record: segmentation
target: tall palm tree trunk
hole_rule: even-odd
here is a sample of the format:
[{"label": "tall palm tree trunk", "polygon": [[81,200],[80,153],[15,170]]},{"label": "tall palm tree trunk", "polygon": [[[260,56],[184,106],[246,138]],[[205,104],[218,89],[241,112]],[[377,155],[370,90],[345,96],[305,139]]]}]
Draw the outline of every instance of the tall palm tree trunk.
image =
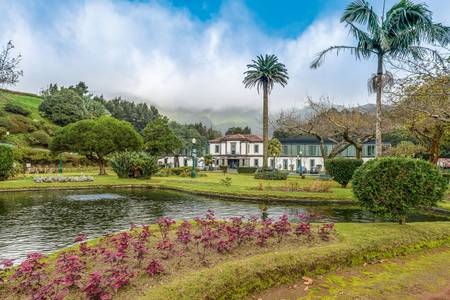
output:
[{"label": "tall palm tree trunk", "polygon": [[383,83],[382,85],[383,65],[383,57],[382,55],[378,55],[378,67],[377,72],[376,99],[376,135],[375,133],[376,141],[376,151],[375,156],[379,158],[382,154],[382,143],[381,122],[382,122],[381,117],[381,108],[382,104],[381,102]]},{"label": "tall palm tree trunk", "polygon": [[268,111],[268,86],[267,82],[264,82],[263,85],[263,168],[267,168],[268,166],[268,145],[269,141],[268,136],[268,118],[269,120]]}]

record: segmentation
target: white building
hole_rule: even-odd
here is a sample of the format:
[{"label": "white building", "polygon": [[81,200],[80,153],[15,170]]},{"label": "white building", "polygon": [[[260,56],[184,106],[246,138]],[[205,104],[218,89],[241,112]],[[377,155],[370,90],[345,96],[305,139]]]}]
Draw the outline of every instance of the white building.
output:
[{"label": "white building", "polygon": [[255,167],[261,167],[262,165],[263,142],[262,138],[256,135],[248,134],[233,134],[209,141],[209,152],[213,157],[214,166],[227,166],[230,168],[235,168],[244,166]]}]

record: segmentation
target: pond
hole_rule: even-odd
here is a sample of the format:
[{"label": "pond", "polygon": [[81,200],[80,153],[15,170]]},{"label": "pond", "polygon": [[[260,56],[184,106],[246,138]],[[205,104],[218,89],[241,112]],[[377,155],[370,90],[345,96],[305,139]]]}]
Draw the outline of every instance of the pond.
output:
[{"label": "pond", "polygon": [[[81,232],[92,238],[109,233],[128,229],[131,223],[140,224],[154,223],[160,216],[167,216],[174,219],[191,218],[202,215],[209,209],[214,210],[217,216],[222,217],[260,215],[259,203],[214,199],[176,192],[146,189],[128,189],[100,190],[84,190],[0,193],[0,259],[7,258],[23,259],[28,252],[36,251],[47,253],[71,245],[75,236]],[[299,213],[314,214],[320,221],[331,222],[362,222],[385,221],[363,211],[356,206],[341,205],[311,206],[282,203],[270,205],[268,211],[270,217],[276,217],[285,213],[293,216]],[[430,221],[449,220],[445,217],[423,212],[416,212],[407,218],[409,222],[418,221]]]}]

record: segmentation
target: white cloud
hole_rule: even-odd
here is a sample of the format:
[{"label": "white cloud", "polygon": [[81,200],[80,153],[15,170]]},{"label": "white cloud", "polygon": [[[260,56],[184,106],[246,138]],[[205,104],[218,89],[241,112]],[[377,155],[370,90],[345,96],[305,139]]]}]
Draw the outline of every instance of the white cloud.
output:
[{"label": "white cloud", "polygon": [[[180,108],[192,110],[203,109],[219,110],[232,107],[241,108],[259,108],[261,101],[255,90],[246,90],[241,83],[246,64],[259,53],[275,53],[287,66],[291,77],[286,89],[276,88],[271,97],[271,109],[276,110],[302,104],[306,95],[317,97],[326,94],[339,103],[365,103],[374,101],[367,93],[366,80],[375,69],[374,61],[356,62],[348,54],[337,57],[330,56],[319,70],[309,70],[309,64],[319,50],[334,44],[352,44],[345,28],[338,21],[338,14],[317,20],[295,39],[284,39],[266,35],[253,23],[249,12],[238,2],[228,2],[215,19],[205,23],[194,19],[187,11],[163,6],[156,2],[146,3],[134,3],[97,0],[78,4],[63,2],[58,3],[49,21],[44,21],[36,15],[30,2],[0,2],[0,10],[4,13],[0,22],[0,44],[12,39],[23,57],[22,67],[25,75],[16,88],[28,91],[37,92],[53,81],[66,86],[83,80],[95,91],[107,96],[126,95],[153,103],[160,107],[169,109]],[[441,1],[433,1],[431,7],[449,7]]]}]

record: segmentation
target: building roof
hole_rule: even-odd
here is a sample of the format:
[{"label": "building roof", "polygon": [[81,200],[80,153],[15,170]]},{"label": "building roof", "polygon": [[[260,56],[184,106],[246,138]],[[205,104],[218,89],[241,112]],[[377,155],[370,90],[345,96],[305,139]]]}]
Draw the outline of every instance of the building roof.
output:
[{"label": "building roof", "polygon": [[[279,140],[281,144],[308,144],[312,145],[316,144],[320,144],[320,142],[318,138],[314,136],[308,136],[304,135],[306,136],[301,136],[284,138],[280,138]],[[336,143],[328,139],[325,139],[325,144],[334,144]],[[374,144],[375,140],[373,139],[363,144]],[[383,141],[384,144],[389,144],[389,142],[387,141]]]},{"label": "building roof", "polygon": [[210,140],[209,143],[218,143],[228,141],[237,141],[256,142],[263,142],[263,140],[260,136],[251,134],[230,134],[232,135],[227,135],[216,139]]}]

